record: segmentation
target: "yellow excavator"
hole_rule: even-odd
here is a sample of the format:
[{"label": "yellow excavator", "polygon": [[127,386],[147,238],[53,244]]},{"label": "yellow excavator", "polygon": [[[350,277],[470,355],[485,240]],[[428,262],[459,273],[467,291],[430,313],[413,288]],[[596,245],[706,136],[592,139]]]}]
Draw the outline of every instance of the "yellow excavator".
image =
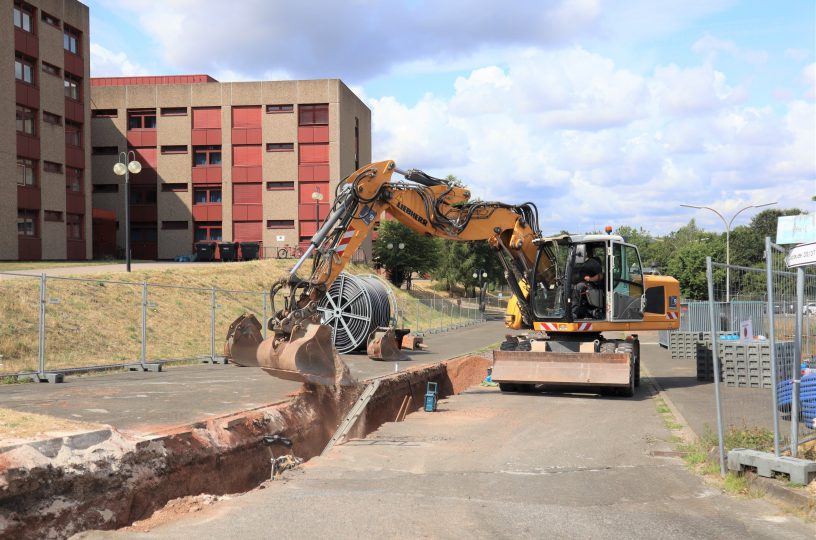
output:
[{"label": "yellow excavator", "polygon": [[[543,237],[539,230],[537,209],[533,203],[510,204],[472,200],[469,189],[414,169],[402,170],[390,159],[361,167],[338,185],[331,212],[289,274],[270,287],[274,316],[267,322],[271,335],[262,341],[259,322],[252,316],[239,317],[230,327],[224,351],[239,365],[259,366],[272,375],[313,384],[334,385],[353,384],[347,367],[334,350],[330,328],[320,323],[319,302],[385,212],[418,233],[458,241],[486,240],[500,260],[512,294],[505,321],[508,328],[532,330],[531,336],[509,336],[494,355],[492,378],[503,391],[524,392],[542,384],[631,396],[639,383],[640,359],[637,331],[679,328],[679,284],[673,277],[645,275],[637,248],[607,229],[607,234]],[[312,257],[312,270],[308,279],[301,279],[296,272]],[[620,331],[630,334],[624,339],[606,339],[601,332]],[[282,310],[275,306],[275,297],[285,288]],[[403,182],[392,179],[394,173],[403,176]]]}]

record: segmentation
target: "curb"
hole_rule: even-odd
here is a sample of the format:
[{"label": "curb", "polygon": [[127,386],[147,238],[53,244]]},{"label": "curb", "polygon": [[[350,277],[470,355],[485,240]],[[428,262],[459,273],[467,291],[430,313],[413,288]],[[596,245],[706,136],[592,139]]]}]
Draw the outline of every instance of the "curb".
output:
[{"label": "curb", "polygon": [[682,439],[688,443],[692,443],[700,437],[689,427],[688,422],[664,390],[659,384],[651,375],[645,365],[641,363],[641,372],[645,374],[647,379],[657,395],[665,402],[677,422],[682,426],[679,432]]}]

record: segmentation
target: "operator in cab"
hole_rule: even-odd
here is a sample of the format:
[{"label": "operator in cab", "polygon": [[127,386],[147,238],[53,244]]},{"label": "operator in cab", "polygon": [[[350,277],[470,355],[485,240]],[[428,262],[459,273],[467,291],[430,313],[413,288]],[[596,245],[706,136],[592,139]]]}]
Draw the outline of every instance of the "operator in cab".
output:
[{"label": "operator in cab", "polygon": [[573,289],[573,319],[604,319],[604,277],[602,263],[595,257],[591,257],[584,262],[577,271],[577,281]]}]

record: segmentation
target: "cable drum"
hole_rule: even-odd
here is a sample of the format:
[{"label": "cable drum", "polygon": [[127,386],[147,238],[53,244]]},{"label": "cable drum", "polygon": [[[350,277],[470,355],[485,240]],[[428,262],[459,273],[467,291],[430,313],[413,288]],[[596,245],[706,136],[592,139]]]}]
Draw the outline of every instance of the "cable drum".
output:
[{"label": "cable drum", "polygon": [[353,276],[342,272],[331,286],[326,295],[320,302],[318,308],[321,313],[321,322],[331,328],[333,341],[336,350],[342,354],[365,348],[367,339],[370,333],[379,326],[388,326],[391,322],[391,305],[393,298],[393,291],[378,278],[374,276]]}]

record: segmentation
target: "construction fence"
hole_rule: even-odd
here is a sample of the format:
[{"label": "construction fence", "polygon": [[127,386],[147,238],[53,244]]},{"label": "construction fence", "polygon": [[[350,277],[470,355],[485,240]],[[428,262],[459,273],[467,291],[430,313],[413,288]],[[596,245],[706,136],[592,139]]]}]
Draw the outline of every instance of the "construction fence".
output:
[{"label": "construction fence", "polygon": [[[251,313],[264,322],[273,314],[268,292],[195,287],[141,282],[4,273],[0,281],[0,376],[28,377],[49,380],[45,373],[67,373],[119,368],[146,369],[152,365],[186,360],[212,362],[220,360],[229,326],[240,314]],[[476,298],[450,299],[437,298],[419,299],[399,294],[394,322],[422,333],[443,332],[482,322],[485,315]]]}]

